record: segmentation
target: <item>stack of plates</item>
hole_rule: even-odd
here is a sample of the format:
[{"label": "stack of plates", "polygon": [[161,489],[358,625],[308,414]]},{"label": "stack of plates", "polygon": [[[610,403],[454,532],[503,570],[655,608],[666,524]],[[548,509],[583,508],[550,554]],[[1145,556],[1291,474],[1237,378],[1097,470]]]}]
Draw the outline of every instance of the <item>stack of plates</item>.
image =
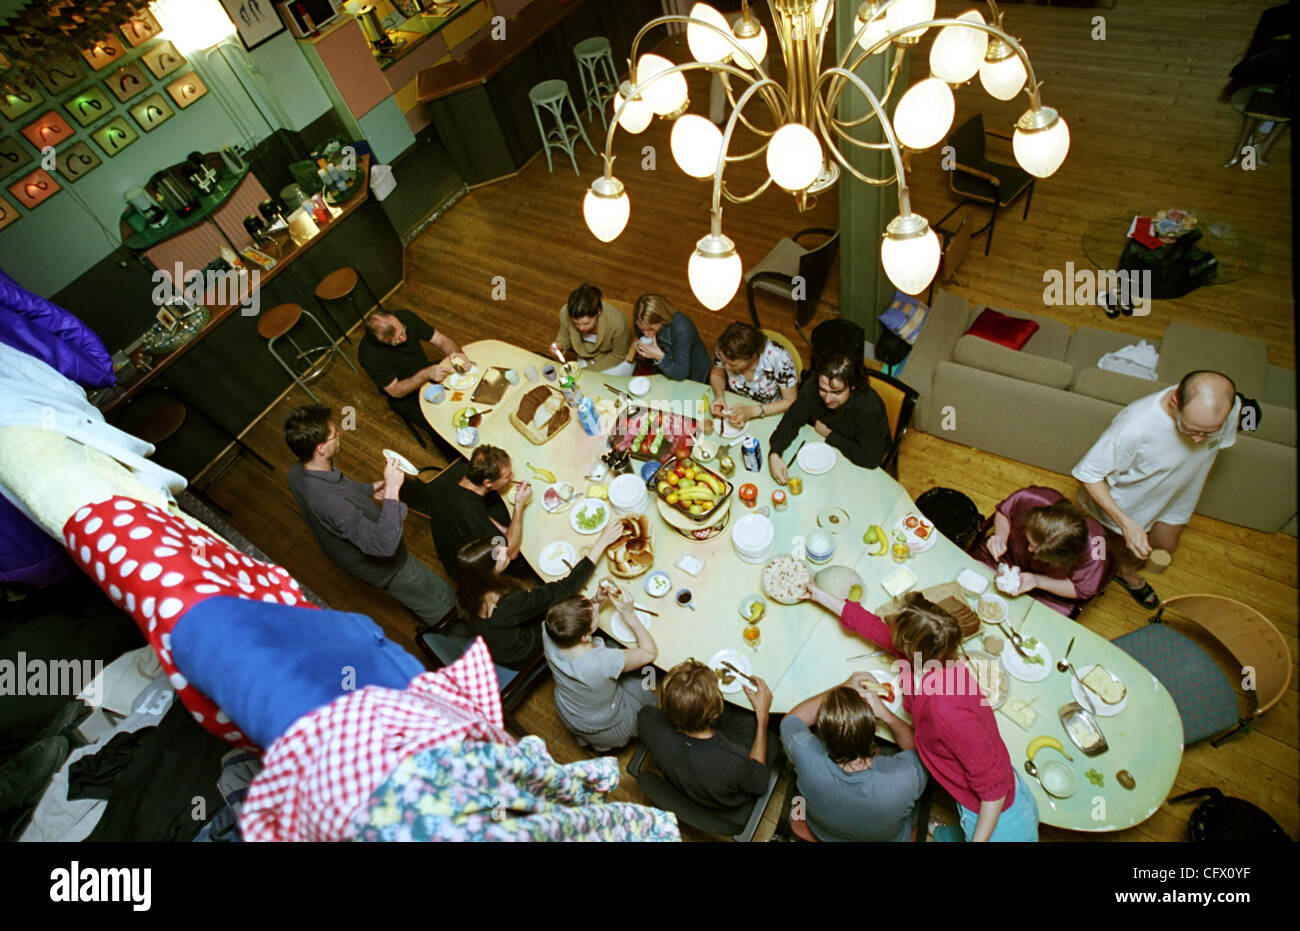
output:
[{"label": "stack of plates", "polygon": [[643,513],[648,505],[648,490],[644,481],[635,474],[625,474],[617,477],[608,486],[608,498],[616,513],[620,516]]},{"label": "stack of plates", "polygon": [[739,519],[732,528],[733,547],[741,560],[751,564],[763,564],[772,556],[775,534],[772,522],[766,517],[760,514],[747,514]]}]

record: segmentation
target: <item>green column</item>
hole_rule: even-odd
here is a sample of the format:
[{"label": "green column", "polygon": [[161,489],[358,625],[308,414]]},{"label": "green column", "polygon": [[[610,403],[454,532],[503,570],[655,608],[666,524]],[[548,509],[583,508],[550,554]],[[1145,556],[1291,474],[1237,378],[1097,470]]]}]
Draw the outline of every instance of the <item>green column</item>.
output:
[{"label": "green column", "polygon": [[[875,186],[858,181],[842,168],[838,191],[840,214],[840,315],[861,325],[870,341],[875,342],[878,334],[877,315],[891,302],[895,289],[884,273],[880,263],[879,248],[886,226],[898,214],[897,185]],[[883,177],[892,172],[892,162],[887,152],[865,151],[842,141],[839,148],[846,160],[862,173],[874,177]],[[836,61],[853,39],[856,31],[856,14],[861,0],[836,0]],[[871,56],[855,73],[880,97],[886,87],[893,50]],[[870,111],[870,105],[856,88],[849,87],[843,93],[838,113],[840,119],[855,119]],[[862,139],[873,142],[885,141],[877,120],[853,131]],[[823,59],[823,67],[833,66],[833,62]],[[905,62],[902,75],[908,74]],[[902,88],[895,90],[896,99]]]}]

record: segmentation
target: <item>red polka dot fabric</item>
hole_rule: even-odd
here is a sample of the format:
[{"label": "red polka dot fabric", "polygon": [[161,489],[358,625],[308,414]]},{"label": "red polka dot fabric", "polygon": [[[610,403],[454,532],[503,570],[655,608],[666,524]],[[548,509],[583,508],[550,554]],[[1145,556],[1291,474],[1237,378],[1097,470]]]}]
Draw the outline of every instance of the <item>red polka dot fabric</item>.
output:
[{"label": "red polka dot fabric", "polygon": [[63,527],[65,545],[77,563],[121,609],[135,620],[158,656],[183,704],[204,728],[235,746],[256,747],[213,702],[190,684],[172,660],[170,649],[171,632],[189,609],[208,597],[223,596],[316,608],[304,598],[299,585],[283,567],[258,561],[236,550],[225,541],[146,502],[119,496],[78,509]]}]

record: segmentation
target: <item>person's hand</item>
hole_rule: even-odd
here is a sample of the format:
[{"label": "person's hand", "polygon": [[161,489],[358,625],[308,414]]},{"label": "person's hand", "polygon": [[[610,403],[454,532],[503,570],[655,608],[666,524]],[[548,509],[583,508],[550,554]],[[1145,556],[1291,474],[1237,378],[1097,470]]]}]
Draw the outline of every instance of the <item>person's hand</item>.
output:
[{"label": "person's hand", "polygon": [[442,383],[450,373],[450,367],[444,367],[444,363],[438,363],[427,367],[422,371],[428,382],[437,383]]},{"label": "person's hand", "polygon": [[880,680],[870,672],[860,671],[851,675],[847,684],[857,692],[866,702],[878,720],[884,713],[888,711],[880,697],[871,686],[881,684]]},{"label": "person's hand", "polygon": [[1128,520],[1122,526],[1124,539],[1128,548],[1137,558],[1145,560],[1149,555],[1152,549],[1145,531],[1135,522]]},{"label": "person's hand", "polygon": [[637,355],[641,357],[656,361],[664,359],[665,354],[664,350],[658,345],[657,340],[652,340],[648,343],[638,339],[635,345]]},{"label": "person's hand", "polygon": [[809,581],[806,585],[800,596],[800,600],[817,600],[817,596],[821,593],[819,588],[813,582]]},{"label": "person's hand", "polygon": [[816,432],[823,438],[827,437],[831,434],[831,429],[825,425],[821,420],[814,420],[813,427]]},{"label": "person's hand", "polygon": [[710,413],[716,417],[722,418],[727,416],[727,408],[725,402],[721,399],[716,398],[710,402],[709,409]]},{"label": "person's hand", "polygon": [[769,713],[773,697],[770,688],[762,678],[753,675],[753,681],[757,687],[752,687],[747,680],[742,679],[742,687],[756,714],[760,716],[765,716]]},{"label": "person's hand", "polygon": [[396,498],[405,476],[398,464],[397,460],[391,458],[386,460],[384,474],[384,497],[391,498]]},{"label": "person's hand", "polygon": [[761,416],[761,406],[749,405],[740,405],[731,408],[727,418],[729,424],[735,429],[740,429],[744,427],[749,420],[757,416]]},{"label": "person's hand", "polygon": [[769,468],[773,478],[779,485],[786,485],[788,481],[788,477],[787,468],[781,456],[773,452],[769,454]]},{"label": "person's hand", "polygon": [[994,534],[987,538],[985,546],[992,557],[996,560],[1000,560],[1007,550],[1007,539]]},{"label": "person's hand", "polygon": [[462,353],[456,352],[448,355],[442,362],[457,371],[470,371],[473,367],[473,362],[466,356]]},{"label": "person's hand", "polygon": [[623,535],[624,530],[623,525],[621,520],[616,520],[611,518],[601,532],[596,542],[595,548],[603,550],[610,546]]},{"label": "person's hand", "polygon": [[383,501],[385,494],[385,481],[382,479],[372,483],[372,497],[377,501]]},{"label": "person's hand", "polygon": [[1034,573],[1026,572],[1022,572],[1020,576],[1020,584],[1014,595],[1018,596],[1029,592],[1038,587],[1039,587],[1039,581]]},{"label": "person's hand", "polygon": [[532,496],[532,488],[530,483],[526,481],[521,481],[516,491],[515,498],[515,504],[516,508],[523,508],[528,504]]}]

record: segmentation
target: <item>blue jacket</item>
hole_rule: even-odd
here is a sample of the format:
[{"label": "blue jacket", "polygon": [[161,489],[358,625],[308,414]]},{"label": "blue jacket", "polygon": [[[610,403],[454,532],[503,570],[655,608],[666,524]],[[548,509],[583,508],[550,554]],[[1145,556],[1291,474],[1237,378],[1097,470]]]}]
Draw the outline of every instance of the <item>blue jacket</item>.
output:
[{"label": "blue jacket", "polygon": [[680,312],[675,312],[669,325],[661,329],[657,338],[658,345],[664,352],[664,357],[655,363],[658,368],[666,377],[678,381],[688,379],[707,384],[713,361],[691,318]]}]

